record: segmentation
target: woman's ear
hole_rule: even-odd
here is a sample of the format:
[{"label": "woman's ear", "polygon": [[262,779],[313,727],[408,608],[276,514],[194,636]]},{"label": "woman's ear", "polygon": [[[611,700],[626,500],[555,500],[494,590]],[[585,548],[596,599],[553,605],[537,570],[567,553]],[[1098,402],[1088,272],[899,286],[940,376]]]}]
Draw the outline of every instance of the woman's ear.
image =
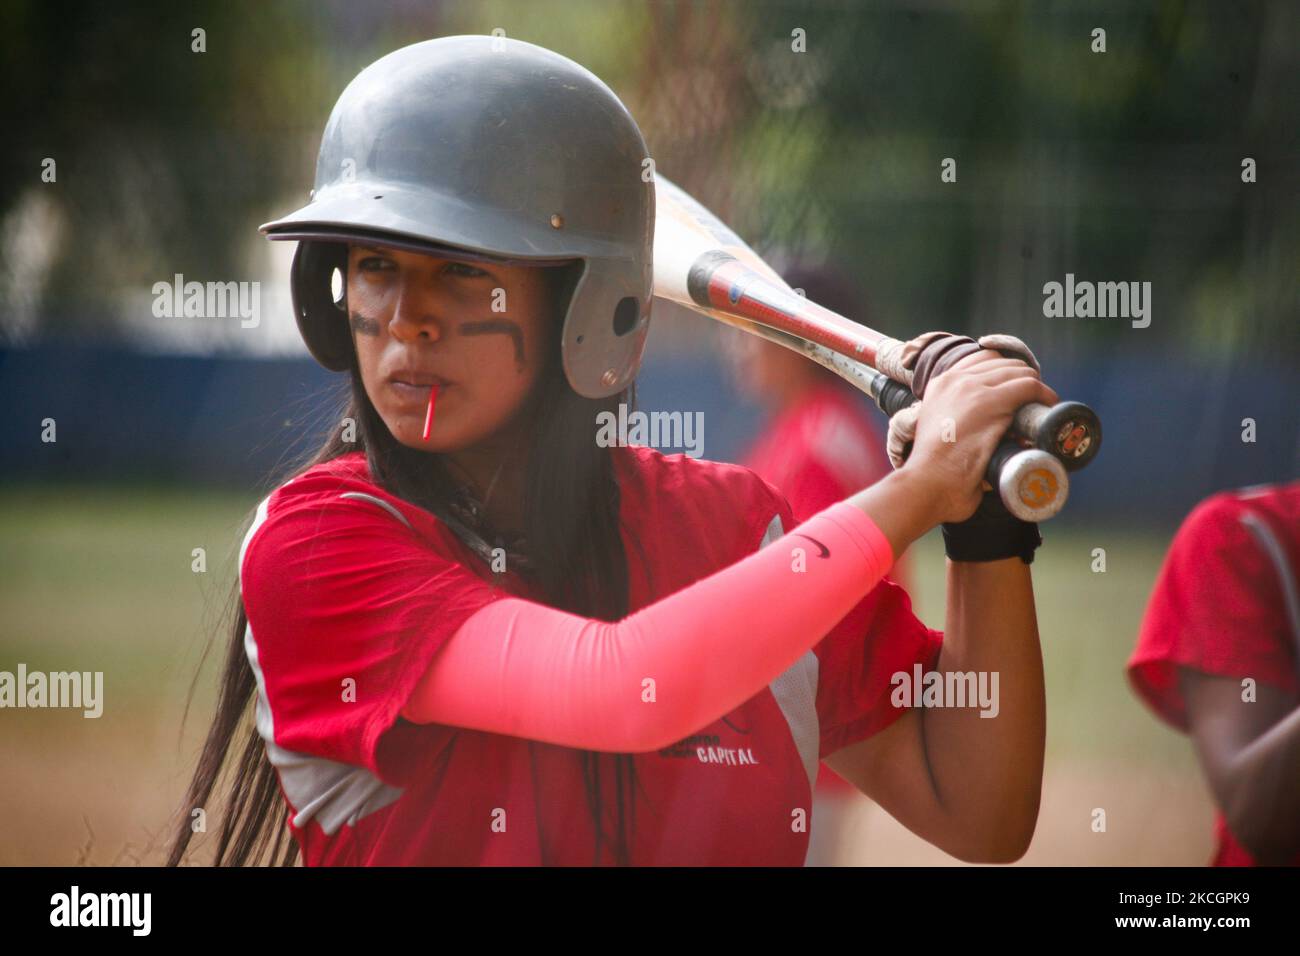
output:
[{"label": "woman's ear", "polygon": [[548,349],[548,354],[553,354],[558,361],[562,361],[563,331],[573,293],[582,274],[583,264],[580,259],[568,264],[547,268],[548,298],[551,304],[548,333],[553,347]]},{"label": "woman's ear", "polygon": [[549,268],[549,289],[554,306],[553,310],[558,322],[563,322],[566,316],[573,292],[581,273],[583,265],[582,261],[578,260],[568,264]]},{"label": "woman's ear", "polygon": [[334,275],[337,270],[347,271],[347,247],[331,242],[305,240],[300,242],[291,266],[290,281],[295,316],[301,333],[309,351],[324,367],[332,371],[342,371],[346,366],[346,355],[353,347],[346,313],[333,294]]}]

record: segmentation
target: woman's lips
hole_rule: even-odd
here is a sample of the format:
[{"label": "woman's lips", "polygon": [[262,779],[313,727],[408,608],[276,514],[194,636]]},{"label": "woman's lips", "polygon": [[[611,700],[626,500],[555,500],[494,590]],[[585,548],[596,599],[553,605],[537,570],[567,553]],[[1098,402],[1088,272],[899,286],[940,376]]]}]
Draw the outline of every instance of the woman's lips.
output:
[{"label": "woman's lips", "polygon": [[[428,402],[431,389],[435,383],[431,382],[427,384],[416,384],[395,379],[390,382],[391,389],[404,398],[424,404]],[[440,381],[437,384],[440,396],[447,388],[452,387],[452,383]]]}]

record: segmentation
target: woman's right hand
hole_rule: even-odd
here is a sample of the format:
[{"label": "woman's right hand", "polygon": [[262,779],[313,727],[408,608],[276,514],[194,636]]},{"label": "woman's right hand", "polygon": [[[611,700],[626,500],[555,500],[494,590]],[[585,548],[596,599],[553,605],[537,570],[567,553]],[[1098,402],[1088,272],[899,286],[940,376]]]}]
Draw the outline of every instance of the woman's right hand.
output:
[{"label": "woman's right hand", "polygon": [[984,479],[990,458],[1020,407],[1031,403],[1056,404],[1060,397],[1040,379],[1038,371],[1018,359],[1006,358],[986,349],[963,358],[929,382],[917,419],[916,434],[910,455],[899,472],[911,472],[920,486],[930,488],[935,523],[966,521],[977,509],[988,486]]}]

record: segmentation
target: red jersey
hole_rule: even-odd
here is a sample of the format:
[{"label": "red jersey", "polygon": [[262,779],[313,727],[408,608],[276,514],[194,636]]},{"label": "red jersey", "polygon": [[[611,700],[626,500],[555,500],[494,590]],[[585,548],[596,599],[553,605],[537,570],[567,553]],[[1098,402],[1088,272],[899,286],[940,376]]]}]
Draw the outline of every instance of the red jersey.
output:
[{"label": "red jersey", "polygon": [[801,522],[829,506],[875,483],[892,471],[885,449],[885,440],[861,402],[843,386],[832,381],[812,388],[806,395],[774,417],[762,436],[744,456],[744,465],[782,492],[790,502],[796,522]]},{"label": "red jersey", "polygon": [[[371,481],[363,453],[352,453],[312,468],[274,491],[262,504],[241,550],[241,591],[250,624],[245,642],[257,682],[257,723],[290,810],[290,825],[307,865],[586,865],[615,862],[607,839],[598,862],[580,750],[451,726],[407,723],[399,713],[437,651],[475,611],[507,594],[538,600],[514,572],[497,576],[435,516],[384,491]],[[638,784],[629,860],[635,865],[802,865],[807,851],[811,788],[819,759],[882,730],[903,713],[890,705],[890,674],[936,664],[942,637],[915,618],[904,590],[883,580],[818,645],[757,695],[721,719],[662,751],[634,755]],[[795,526],[784,497],[746,469],[638,447],[615,448],[614,455],[632,612],[728,566]],[[601,775],[607,834],[613,830],[614,776],[609,762]]]},{"label": "red jersey", "polygon": [[[1189,729],[1185,703],[1178,684],[1178,668],[1185,667],[1216,676],[1257,679],[1294,696],[1300,694],[1297,665],[1300,648],[1300,604],[1297,600],[1297,575],[1300,571],[1300,484],[1255,488],[1213,495],[1192,511],[1174,538],[1148,604],[1137,645],[1127,667],[1130,680],[1143,699],[1167,722],[1185,732]],[[1221,812],[1216,815],[1217,850],[1213,865],[1229,866],[1254,865],[1253,857],[1234,839]],[[1300,854],[1291,863],[1300,864]]]},{"label": "red jersey", "polygon": [[[885,450],[885,439],[862,404],[838,382],[818,384],[799,400],[775,416],[762,437],[744,457],[743,464],[785,495],[797,524],[832,505],[875,483],[893,470]],[[831,794],[857,793],[856,788],[823,764],[816,781],[817,787]],[[886,577],[906,587],[902,555]]]}]

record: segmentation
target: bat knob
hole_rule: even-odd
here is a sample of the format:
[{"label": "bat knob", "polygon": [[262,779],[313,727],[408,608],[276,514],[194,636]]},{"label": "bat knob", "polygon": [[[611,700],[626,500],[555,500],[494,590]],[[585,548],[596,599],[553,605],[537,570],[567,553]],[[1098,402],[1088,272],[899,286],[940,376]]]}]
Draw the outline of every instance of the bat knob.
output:
[{"label": "bat knob", "polygon": [[1100,420],[1094,411],[1085,404],[1073,400],[1056,404],[1046,411],[1036,425],[1035,446],[1057,457],[1068,471],[1080,470],[1095,457],[1101,446],[1102,430]]},{"label": "bat knob", "polygon": [[998,490],[1001,500],[1010,513],[1023,521],[1040,522],[1055,516],[1063,507],[1068,497],[1069,481],[1065,466],[1056,456],[1037,448],[1026,449],[1010,441],[1003,443],[995,452],[990,462],[987,477],[991,485]]}]

